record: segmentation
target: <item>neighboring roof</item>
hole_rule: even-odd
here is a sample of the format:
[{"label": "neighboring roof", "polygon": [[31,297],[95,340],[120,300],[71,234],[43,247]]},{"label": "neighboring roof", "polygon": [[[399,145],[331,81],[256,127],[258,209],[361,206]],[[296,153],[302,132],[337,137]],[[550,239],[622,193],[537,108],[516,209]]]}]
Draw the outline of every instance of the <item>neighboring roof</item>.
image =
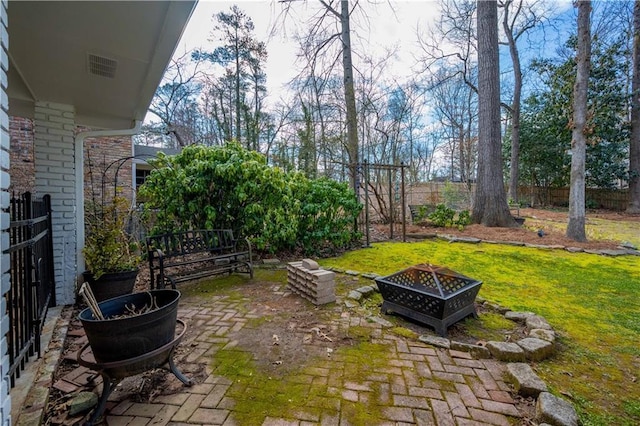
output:
[{"label": "neighboring roof", "polygon": [[167,155],[175,155],[179,153],[180,149],[173,148],[145,146],[146,145],[134,145],[134,155],[137,162],[145,162],[149,159],[156,157],[158,153],[162,152]]},{"label": "neighboring roof", "polygon": [[74,105],[77,124],[95,128],[116,129],[131,128],[134,120],[143,120],[154,93],[196,4],[196,0],[180,1],[131,1],[127,2],[105,1],[10,1],[8,9],[9,21],[9,52],[10,60],[8,96],[11,115],[31,117],[35,100]]}]

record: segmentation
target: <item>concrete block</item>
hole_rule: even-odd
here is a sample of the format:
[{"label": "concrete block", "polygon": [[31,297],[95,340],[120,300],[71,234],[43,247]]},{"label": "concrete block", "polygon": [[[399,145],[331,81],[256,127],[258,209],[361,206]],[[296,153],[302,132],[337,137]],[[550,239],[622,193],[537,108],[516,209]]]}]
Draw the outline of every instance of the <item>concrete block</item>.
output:
[{"label": "concrete block", "polygon": [[313,274],[313,278],[316,282],[320,283],[322,282],[333,281],[335,278],[335,273],[330,271],[323,270],[319,270],[314,273]]},{"label": "concrete block", "polygon": [[308,270],[318,270],[319,268],[319,264],[311,259],[303,259],[302,262],[302,268],[304,268]]}]

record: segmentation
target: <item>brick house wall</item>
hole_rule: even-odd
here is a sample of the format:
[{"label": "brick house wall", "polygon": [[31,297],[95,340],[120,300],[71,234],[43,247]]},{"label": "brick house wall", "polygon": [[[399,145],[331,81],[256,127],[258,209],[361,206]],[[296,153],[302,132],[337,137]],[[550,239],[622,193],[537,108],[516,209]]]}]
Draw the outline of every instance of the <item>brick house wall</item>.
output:
[{"label": "brick house wall", "polygon": [[34,125],[32,119],[17,117],[10,117],[9,125],[10,137],[10,149],[11,164],[10,168],[11,180],[10,191],[18,193],[28,192],[33,192],[35,187],[34,158]]},{"label": "brick house wall", "polygon": [[99,200],[104,186],[108,198],[113,194],[115,185],[117,185],[117,193],[133,201],[133,179],[132,140],[130,136],[92,138],[85,140],[84,153],[84,161],[85,201],[92,201],[92,196]]},{"label": "brick house wall", "polygon": [[[17,194],[29,191],[39,198],[49,192],[52,196],[54,247],[54,264],[56,284],[56,300],[63,304],[74,300],[74,284],[76,277],[76,257],[79,249],[76,243],[77,199],[75,180],[74,144],[78,133],[88,130],[75,125],[73,107],[59,104],[42,103],[36,107],[34,120],[9,116],[7,122],[10,135],[11,167],[11,191]],[[91,164],[94,177],[96,195],[100,200],[102,173],[112,162],[132,155],[131,137],[103,137],[101,138],[89,138],[84,141],[85,174],[85,201],[90,200],[92,188],[88,164]],[[130,200],[134,197],[131,190],[132,184],[132,164],[130,159],[121,164],[118,173],[118,187],[121,194]],[[104,179],[107,194],[113,194],[114,173],[118,168],[116,163],[107,172]]]},{"label": "brick house wall", "polygon": [[[103,172],[110,164],[114,163],[105,174],[104,182],[109,194],[113,193],[113,186],[115,182],[115,172],[119,163],[118,177],[117,182],[120,194],[131,200],[133,196],[132,191],[133,174],[132,159],[121,162],[116,161],[132,156],[132,142],[130,137],[122,137],[112,137],[92,138],[85,140],[84,157],[85,199],[89,201],[93,190],[98,198],[101,193],[101,184]],[[9,122],[10,144],[10,164],[11,184],[9,188],[9,192],[22,193],[28,191],[33,192],[35,188],[34,145],[34,125],[31,119],[19,117],[10,117]],[[77,128],[76,132],[89,130],[84,128]]]}]

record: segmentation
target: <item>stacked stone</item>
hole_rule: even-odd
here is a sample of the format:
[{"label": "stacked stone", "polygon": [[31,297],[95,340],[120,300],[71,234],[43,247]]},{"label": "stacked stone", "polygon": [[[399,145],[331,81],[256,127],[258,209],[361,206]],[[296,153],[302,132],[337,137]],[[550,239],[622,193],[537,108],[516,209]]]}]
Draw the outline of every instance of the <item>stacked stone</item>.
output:
[{"label": "stacked stone", "polygon": [[334,302],[336,300],[335,291],[335,273],[333,272],[320,269],[318,263],[310,259],[304,259],[301,261],[288,263],[287,267],[288,275],[288,289],[317,305]]}]

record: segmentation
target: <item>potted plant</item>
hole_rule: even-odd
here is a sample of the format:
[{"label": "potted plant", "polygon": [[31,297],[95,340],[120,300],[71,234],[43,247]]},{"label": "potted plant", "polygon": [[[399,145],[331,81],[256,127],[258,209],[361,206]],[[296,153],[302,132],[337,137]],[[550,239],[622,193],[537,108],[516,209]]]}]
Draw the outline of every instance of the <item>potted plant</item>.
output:
[{"label": "potted plant", "polygon": [[97,300],[100,301],[130,293],[133,291],[141,260],[138,243],[133,236],[126,232],[126,226],[127,220],[130,216],[129,202],[125,197],[116,194],[111,197],[103,195],[97,200],[95,198],[87,204],[85,220],[85,244],[83,252],[87,270],[83,274],[85,281],[88,282]]}]

